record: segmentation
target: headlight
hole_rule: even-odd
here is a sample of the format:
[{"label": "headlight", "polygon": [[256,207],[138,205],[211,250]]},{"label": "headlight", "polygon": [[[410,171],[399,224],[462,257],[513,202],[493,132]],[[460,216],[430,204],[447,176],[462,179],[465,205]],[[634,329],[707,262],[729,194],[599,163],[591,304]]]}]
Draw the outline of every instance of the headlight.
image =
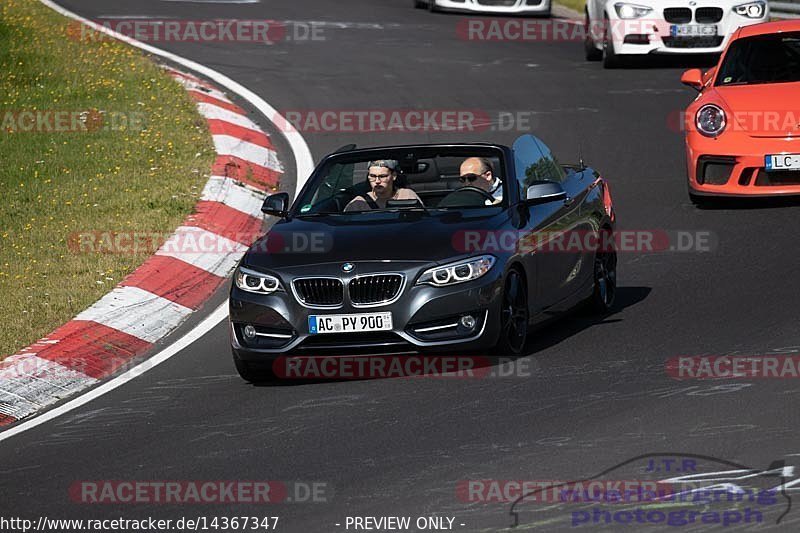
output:
[{"label": "headlight", "polygon": [[653,11],[652,8],[633,4],[623,3],[618,3],[614,5],[618,16],[623,19],[632,19],[639,18]]},{"label": "headlight", "polygon": [[270,294],[280,289],[280,281],[273,276],[247,269],[243,267],[239,267],[236,271],[234,278],[236,286],[240,289],[248,292],[260,294]]},{"label": "headlight", "polygon": [[722,108],[712,104],[708,104],[701,107],[698,111],[695,118],[695,123],[698,130],[703,135],[711,137],[715,137],[722,133],[726,126],[726,117]]},{"label": "headlight", "polygon": [[438,287],[447,286],[465,282],[480,278],[484,275],[492,268],[496,261],[495,257],[489,255],[486,255],[429,269],[422,274],[417,282],[418,285],[423,284],[429,284]]},{"label": "headlight", "polygon": [[766,9],[765,3],[761,1],[757,1],[735,6],[733,9],[736,14],[750,18],[756,19],[764,16]]}]

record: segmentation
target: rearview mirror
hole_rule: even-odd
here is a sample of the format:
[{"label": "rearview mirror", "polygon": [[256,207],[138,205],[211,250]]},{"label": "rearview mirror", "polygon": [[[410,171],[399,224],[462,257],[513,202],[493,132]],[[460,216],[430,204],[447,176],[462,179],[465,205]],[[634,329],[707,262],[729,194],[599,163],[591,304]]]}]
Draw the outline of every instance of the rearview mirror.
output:
[{"label": "rearview mirror", "polygon": [[285,192],[281,192],[267,196],[262,206],[261,211],[266,214],[283,218],[287,216],[289,204],[289,194]]},{"label": "rearview mirror", "polygon": [[550,202],[560,200],[566,200],[567,196],[566,192],[560,183],[547,181],[543,181],[532,184],[528,188],[526,194],[526,204],[537,204]]},{"label": "rearview mirror", "polygon": [[699,91],[703,89],[703,77],[701,69],[690,69],[684,72],[681,77],[681,82]]}]

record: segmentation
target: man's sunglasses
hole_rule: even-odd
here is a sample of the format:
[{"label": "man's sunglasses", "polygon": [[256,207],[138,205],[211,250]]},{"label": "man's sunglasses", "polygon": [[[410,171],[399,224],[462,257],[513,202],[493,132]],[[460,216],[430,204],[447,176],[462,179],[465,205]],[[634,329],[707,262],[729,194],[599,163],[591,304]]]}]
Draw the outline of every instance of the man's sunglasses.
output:
[{"label": "man's sunglasses", "polygon": [[468,173],[463,175],[459,176],[459,180],[463,183],[468,182],[473,182],[480,178],[481,174],[469,173]]}]

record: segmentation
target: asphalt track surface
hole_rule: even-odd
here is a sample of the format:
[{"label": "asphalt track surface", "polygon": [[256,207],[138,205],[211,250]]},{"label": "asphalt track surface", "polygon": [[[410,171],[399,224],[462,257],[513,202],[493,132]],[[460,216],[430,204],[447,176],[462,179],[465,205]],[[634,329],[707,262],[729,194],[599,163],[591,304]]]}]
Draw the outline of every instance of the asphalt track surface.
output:
[{"label": "asphalt track surface", "polygon": [[[580,144],[585,161],[611,181],[621,229],[710,231],[717,245],[710,253],[631,253],[620,256],[618,311],[601,320],[575,315],[535,333],[524,361],[531,375],[477,379],[393,379],[253,387],[240,380],[232,367],[226,326],[221,324],[192,346],[145,375],[75,411],[0,444],[1,515],[35,518],[118,518],[257,515],[279,516],[282,531],[343,531],[346,516],[452,516],[456,531],[496,531],[511,526],[510,503],[466,503],[455,494],[460,480],[583,480],[639,455],[658,453],[675,456],[698,454],[764,470],[775,461],[798,462],[798,389],[796,380],[674,381],[665,374],[665,360],[678,355],[783,353],[800,350],[800,277],[796,276],[798,202],[748,202],[701,210],[691,206],[686,195],[682,141],[671,120],[693,97],[677,80],[686,63],[662,62],[655,67],[610,71],[584,61],[580,42],[464,42],[455,35],[460,16],[412,9],[409,0],[274,1],[234,5],[153,1],[68,0],[62,5],[84,16],[140,16],[193,19],[222,18],[324,21],[325,42],[282,42],[271,46],[243,43],[157,43],[161,47],[215,68],[260,94],[277,109],[473,109],[535,112],[534,129],[564,161],[577,160]],[[325,482],[328,502],[252,505],[84,505],[68,497],[69,485],[79,480],[254,480]],[[517,130],[471,133],[305,133],[315,159],[349,142],[366,145],[448,140],[514,142]],[[570,527],[574,504],[547,505],[519,504],[520,530],[645,530],[644,524]],[[800,511],[791,511],[778,526],[773,523],[785,509],[784,500],[752,529],[798,530]],[[643,460],[605,478],[639,479]],[[697,524],[659,529],[694,531],[712,527]]]}]

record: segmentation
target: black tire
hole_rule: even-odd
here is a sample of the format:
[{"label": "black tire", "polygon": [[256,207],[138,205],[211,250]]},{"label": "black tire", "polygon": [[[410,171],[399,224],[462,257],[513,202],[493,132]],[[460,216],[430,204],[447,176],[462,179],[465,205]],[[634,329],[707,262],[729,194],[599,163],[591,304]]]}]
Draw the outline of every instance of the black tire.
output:
[{"label": "black tire", "polygon": [[604,19],[604,31],[602,55],[603,63],[603,67],[607,69],[614,69],[622,66],[622,61],[619,55],[614,50],[613,42],[610,38],[610,24],[607,15]]},{"label": "black tire", "polygon": [[415,8],[420,9],[425,8],[427,3],[421,0],[413,0],[414,6]]},{"label": "black tire", "polygon": [[500,333],[495,350],[495,355],[502,356],[515,356],[522,355],[527,339],[530,315],[528,306],[527,287],[524,277],[519,270],[512,269],[508,274],[504,283],[503,297],[500,320],[501,324]]},{"label": "black tire", "polygon": [[596,47],[590,31],[591,26],[591,22],[589,17],[588,10],[585,10],[585,21],[584,25],[585,37],[584,41],[585,57],[587,61],[600,61],[603,57],[603,52]]},{"label": "black tire", "polygon": [[[612,310],[615,302],[617,286],[617,256],[616,251],[613,247],[613,235],[607,230],[602,233],[606,236],[601,238],[600,242],[604,244],[596,253],[594,261],[593,270],[594,285],[592,294],[589,298],[588,302],[590,311],[597,314],[605,314]],[[610,249],[605,249],[607,243]]]},{"label": "black tire", "polygon": [[234,356],[233,360],[237,371],[242,379],[248,382],[255,384],[267,382],[271,381],[275,379],[275,375],[269,367],[256,366],[250,363],[241,360]]},{"label": "black tire", "polygon": [[690,200],[693,205],[699,208],[704,208],[713,207],[715,198],[707,196],[700,195],[694,194],[689,188],[688,195]]}]

